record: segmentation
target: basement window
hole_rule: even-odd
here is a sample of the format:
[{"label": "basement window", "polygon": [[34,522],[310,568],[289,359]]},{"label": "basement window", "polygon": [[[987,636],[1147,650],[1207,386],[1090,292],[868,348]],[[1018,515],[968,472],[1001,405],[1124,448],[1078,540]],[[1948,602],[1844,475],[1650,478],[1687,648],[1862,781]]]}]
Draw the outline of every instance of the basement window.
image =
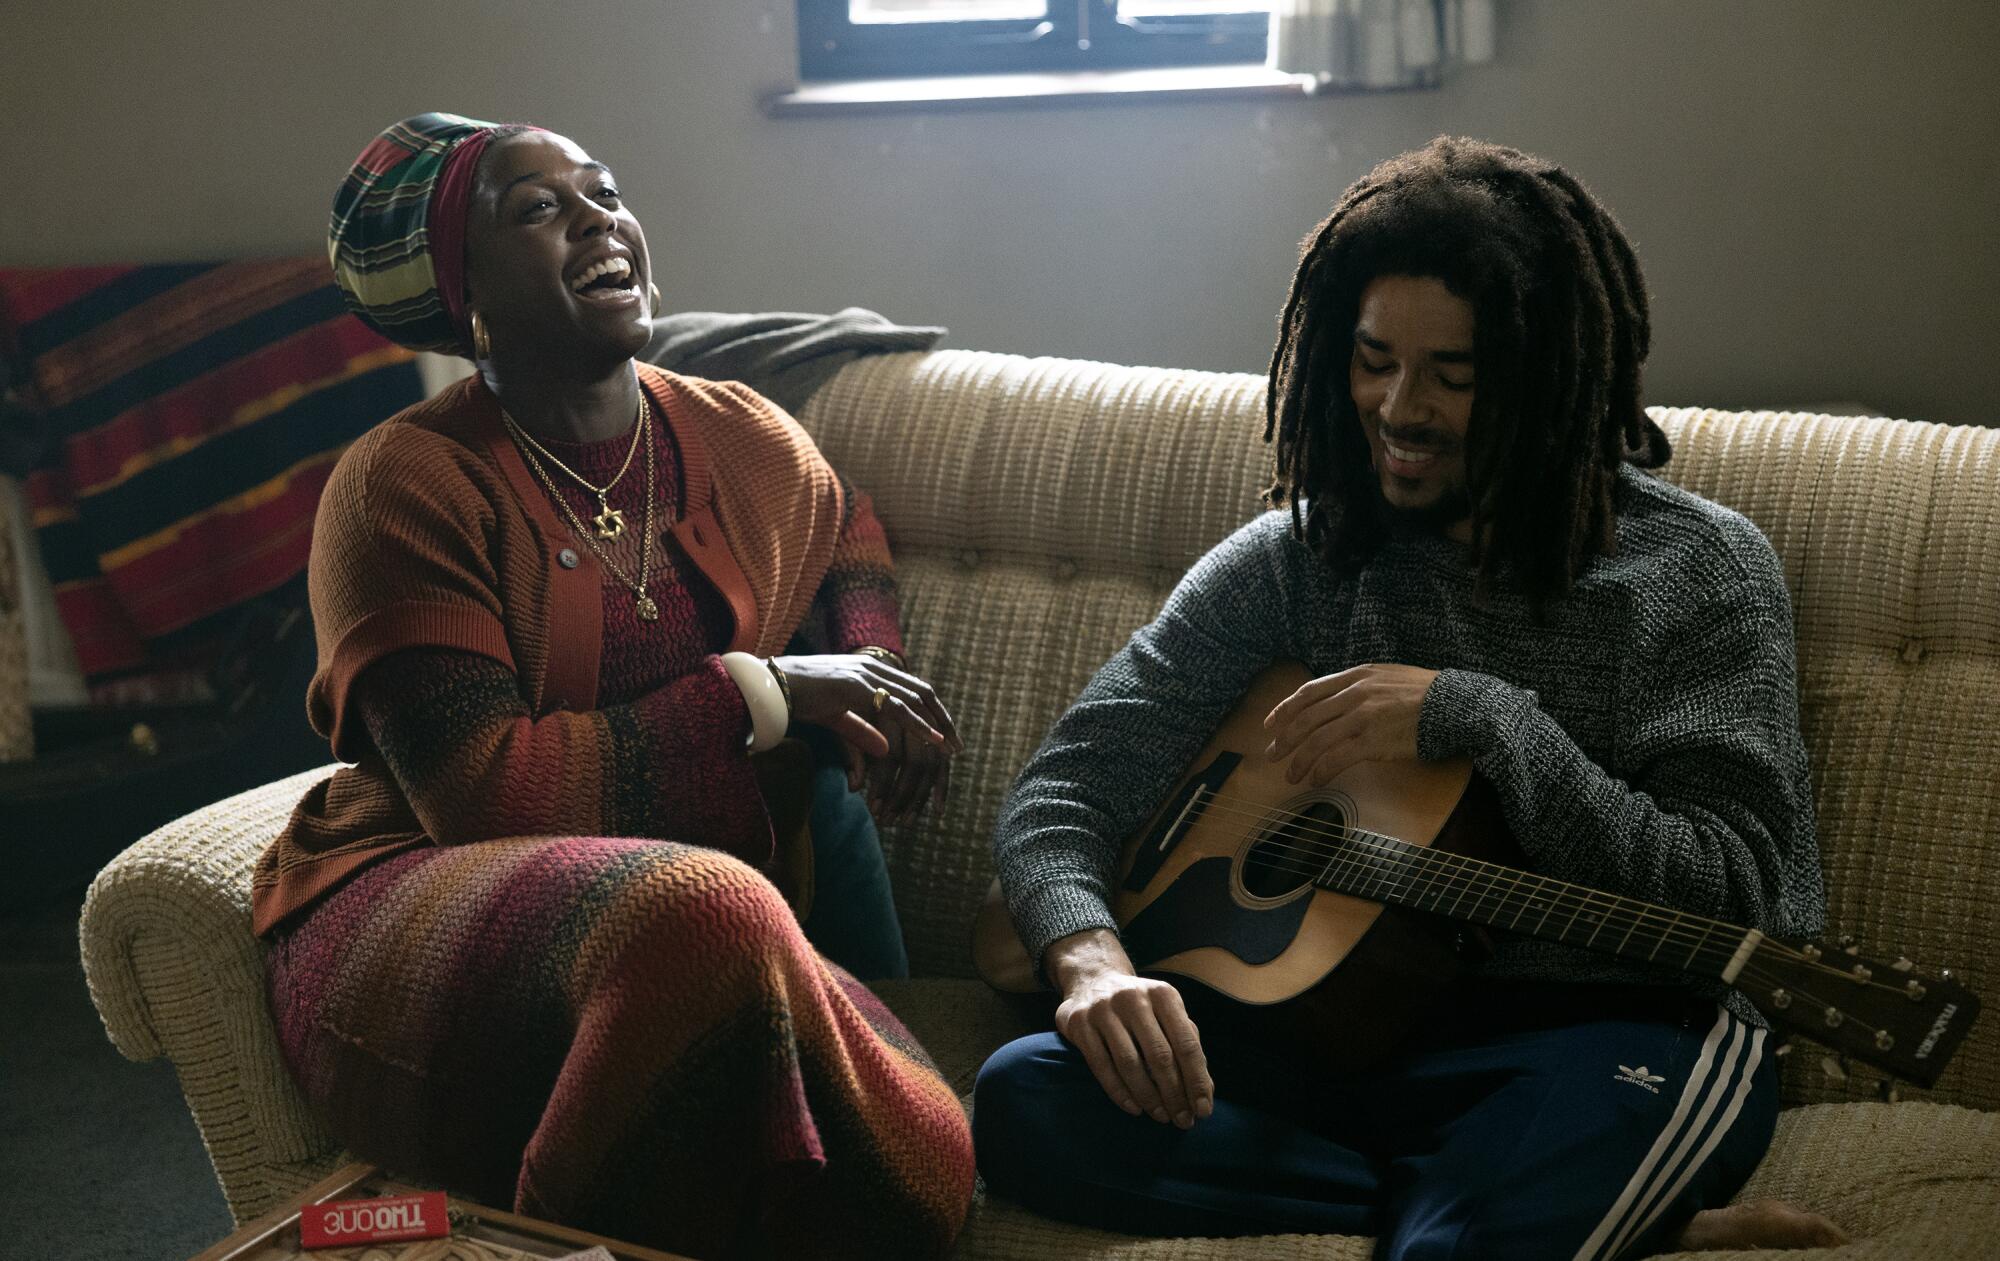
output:
[{"label": "basement window", "polygon": [[1270,5],[1244,0],[797,0],[801,78],[812,81],[976,75],[1044,74],[1185,67],[1250,66],[1266,60]]}]

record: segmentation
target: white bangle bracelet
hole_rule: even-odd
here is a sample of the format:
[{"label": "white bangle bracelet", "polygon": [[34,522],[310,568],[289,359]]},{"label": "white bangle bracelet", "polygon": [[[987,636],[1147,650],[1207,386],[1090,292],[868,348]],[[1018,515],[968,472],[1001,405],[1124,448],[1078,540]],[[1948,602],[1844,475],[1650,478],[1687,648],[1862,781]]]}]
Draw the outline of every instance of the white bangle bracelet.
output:
[{"label": "white bangle bracelet", "polygon": [[728,652],[721,655],[721,662],[742,694],[752,719],[752,730],[746,745],[751,753],[763,752],[778,745],[785,737],[790,717],[788,708],[775,678],[764,659],[742,652]]}]

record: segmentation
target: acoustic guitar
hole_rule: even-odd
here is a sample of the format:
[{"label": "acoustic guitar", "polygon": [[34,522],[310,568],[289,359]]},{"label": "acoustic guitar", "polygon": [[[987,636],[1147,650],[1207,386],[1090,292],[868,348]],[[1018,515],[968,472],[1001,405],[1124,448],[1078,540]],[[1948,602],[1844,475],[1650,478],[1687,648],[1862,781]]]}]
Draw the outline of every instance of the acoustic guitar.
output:
[{"label": "acoustic guitar", "polygon": [[[1933,1085],[1973,1023],[1980,1001],[1947,972],[1926,976],[1906,957],[1887,962],[1862,957],[1853,945],[1778,941],[1758,931],[1541,876],[1496,859],[1516,855],[1491,791],[1465,761],[1362,763],[1321,788],[1286,782],[1286,762],[1266,759],[1264,717],[1309,677],[1302,666],[1283,663],[1264,672],[1151,821],[1124,849],[1111,907],[1126,951],[1142,973],[1165,975],[1195,1001],[1230,1000],[1232,1018],[1309,1041],[1322,1062],[1359,1067],[1389,1053],[1446,983],[1466,966],[1467,938],[1490,930],[1556,942],[1723,982],[1745,994],[1774,1024],[1924,1087]],[[996,880],[974,924],[973,954],[980,976],[1002,993],[1029,994],[1047,990],[1015,932]]]}]

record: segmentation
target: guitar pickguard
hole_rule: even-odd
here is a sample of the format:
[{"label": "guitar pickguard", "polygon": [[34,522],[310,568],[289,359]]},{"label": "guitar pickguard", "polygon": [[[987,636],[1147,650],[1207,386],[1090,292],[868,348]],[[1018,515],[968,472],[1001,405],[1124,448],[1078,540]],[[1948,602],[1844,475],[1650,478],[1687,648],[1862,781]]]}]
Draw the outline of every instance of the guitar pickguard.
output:
[{"label": "guitar pickguard", "polygon": [[1296,939],[1312,897],[1304,895],[1266,909],[1253,909],[1240,904],[1231,894],[1231,860],[1213,856],[1191,863],[1171,885],[1119,930],[1128,954],[1141,969],[1162,958],[1202,946],[1220,947],[1249,965],[1264,964],[1278,957]]}]

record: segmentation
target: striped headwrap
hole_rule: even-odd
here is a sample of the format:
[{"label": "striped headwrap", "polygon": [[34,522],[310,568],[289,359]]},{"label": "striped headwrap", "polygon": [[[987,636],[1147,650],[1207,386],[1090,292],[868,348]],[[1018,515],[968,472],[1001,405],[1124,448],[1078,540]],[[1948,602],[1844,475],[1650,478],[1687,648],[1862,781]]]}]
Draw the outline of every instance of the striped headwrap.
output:
[{"label": "striped headwrap", "polygon": [[349,309],[369,326],[395,342],[414,349],[466,355],[470,342],[469,318],[464,307],[464,249],[467,206],[479,158],[497,126],[447,113],[428,113],[401,121],[384,131],[361,152],[336,195],[329,228],[328,249],[333,272]]}]

